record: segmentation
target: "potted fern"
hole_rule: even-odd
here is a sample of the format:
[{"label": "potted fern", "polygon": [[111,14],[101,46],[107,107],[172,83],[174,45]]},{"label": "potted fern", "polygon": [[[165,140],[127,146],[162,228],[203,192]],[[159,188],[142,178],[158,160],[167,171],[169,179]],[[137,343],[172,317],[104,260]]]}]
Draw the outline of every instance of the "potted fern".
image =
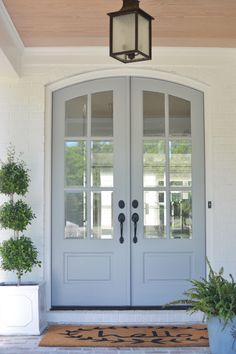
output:
[{"label": "potted fern", "polygon": [[192,287],[184,293],[186,299],[171,302],[171,304],[185,304],[190,305],[188,311],[191,313],[201,311],[205,317],[202,319],[207,321],[208,325],[209,343],[212,354],[231,354],[236,353],[236,347],[235,343],[236,335],[236,284],[232,275],[230,273],[229,278],[224,278],[224,271],[223,267],[217,272],[214,271],[208,259],[207,262],[209,269],[209,274],[207,279],[195,280],[191,280]]},{"label": "potted fern", "polygon": [[19,198],[25,197],[28,190],[30,179],[28,170],[23,160],[16,156],[14,147],[10,146],[8,149],[6,162],[1,163],[0,174],[0,193],[4,194],[8,199],[0,208],[0,224],[2,229],[9,229],[13,231],[11,237],[0,244],[0,267],[6,271],[11,271],[15,273],[17,278],[17,283],[0,283],[0,334],[38,334],[42,331],[46,324],[43,318],[44,310],[42,293],[44,290],[44,284],[36,284],[22,283],[22,276],[27,273],[32,271],[34,266],[41,266],[41,261],[38,260],[38,252],[30,237],[25,236],[23,233],[31,223],[35,216],[31,208],[25,201]]}]

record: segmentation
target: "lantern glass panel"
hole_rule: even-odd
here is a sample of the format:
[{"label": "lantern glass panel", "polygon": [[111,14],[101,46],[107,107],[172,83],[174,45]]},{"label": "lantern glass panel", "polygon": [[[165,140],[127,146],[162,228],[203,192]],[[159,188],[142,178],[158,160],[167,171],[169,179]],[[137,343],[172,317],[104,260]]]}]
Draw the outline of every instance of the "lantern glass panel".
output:
[{"label": "lantern glass panel", "polygon": [[113,17],[113,36],[112,40],[113,44],[112,53],[116,53],[133,50],[135,49],[135,14],[125,14],[127,15],[122,15]]},{"label": "lantern glass panel", "polygon": [[138,17],[138,50],[147,55],[149,55],[149,41],[150,43],[149,34],[149,20],[139,14]]}]

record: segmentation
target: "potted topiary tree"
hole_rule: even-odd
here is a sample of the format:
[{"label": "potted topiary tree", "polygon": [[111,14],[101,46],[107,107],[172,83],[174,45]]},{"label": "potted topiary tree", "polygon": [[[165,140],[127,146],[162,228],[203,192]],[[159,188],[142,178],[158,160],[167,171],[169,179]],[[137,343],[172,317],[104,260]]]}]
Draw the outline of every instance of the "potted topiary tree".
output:
[{"label": "potted topiary tree", "polygon": [[7,160],[1,164],[0,173],[0,193],[4,194],[9,199],[0,208],[0,224],[3,229],[9,229],[13,231],[13,235],[8,240],[4,240],[0,245],[0,266],[3,270],[15,272],[17,277],[17,283],[1,283],[0,290],[0,334],[40,334],[46,325],[44,318],[43,293],[44,284],[22,284],[21,279],[24,274],[32,271],[34,266],[41,266],[41,261],[38,260],[38,252],[30,237],[24,236],[23,232],[35,217],[31,207],[23,200],[18,198],[25,196],[28,190],[30,179],[28,170],[23,160],[16,157],[14,146],[9,146],[7,154]]},{"label": "potted topiary tree", "polygon": [[186,304],[190,306],[188,310],[191,313],[201,311],[204,315],[203,320],[206,320],[208,325],[209,343],[212,354],[232,354],[236,353],[236,286],[233,276],[230,273],[229,278],[224,278],[224,271],[223,267],[217,272],[214,271],[208,259],[207,262],[209,269],[209,274],[207,279],[195,280],[191,280],[192,287],[183,294],[187,297],[185,299],[174,301],[170,303],[171,305],[176,304]]}]

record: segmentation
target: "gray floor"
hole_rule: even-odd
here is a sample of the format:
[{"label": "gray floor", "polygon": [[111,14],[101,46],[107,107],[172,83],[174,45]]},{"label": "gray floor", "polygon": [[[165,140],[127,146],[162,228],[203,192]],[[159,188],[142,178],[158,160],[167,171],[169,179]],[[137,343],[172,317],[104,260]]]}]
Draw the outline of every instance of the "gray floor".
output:
[{"label": "gray floor", "polygon": [[156,353],[161,354],[210,354],[209,348],[176,348],[172,349],[168,348],[164,349],[152,348],[111,348],[71,348],[55,347],[51,348],[39,347],[38,344],[40,340],[41,336],[0,336],[0,353],[3,354],[53,354],[57,353],[62,354],[122,354],[130,354],[134,353],[141,354],[152,354]]}]

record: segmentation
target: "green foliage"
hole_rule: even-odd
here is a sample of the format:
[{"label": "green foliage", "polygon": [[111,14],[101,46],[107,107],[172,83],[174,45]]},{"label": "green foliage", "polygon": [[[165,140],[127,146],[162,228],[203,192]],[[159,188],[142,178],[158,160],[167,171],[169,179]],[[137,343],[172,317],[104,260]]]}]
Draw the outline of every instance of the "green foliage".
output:
[{"label": "green foliage", "polygon": [[10,271],[15,271],[18,279],[18,283],[20,283],[21,276],[26,273],[32,271],[33,266],[41,266],[41,262],[37,260],[38,252],[34,246],[30,238],[23,236],[16,239],[11,238],[2,242],[0,246],[1,266],[3,270]]},{"label": "green foliage", "polygon": [[14,231],[14,237],[2,242],[0,245],[0,251],[1,265],[2,269],[16,272],[18,280],[18,284],[20,284],[21,276],[25,273],[32,271],[33,266],[37,265],[40,266],[41,262],[37,260],[38,253],[30,238],[26,237],[23,235],[19,236],[19,232],[25,230],[35,216],[30,206],[29,206],[22,200],[15,201],[15,194],[18,195],[24,196],[28,190],[30,180],[29,175],[29,171],[26,167],[25,162],[15,158],[15,150],[13,146],[9,146],[7,154],[7,161],[1,165],[0,172],[0,192],[9,196],[10,200],[2,205],[0,209],[0,226],[5,229],[10,229]]},{"label": "green foliage", "polygon": [[7,158],[7,162],[3,163],[0,170],[0,192],[7,195],[12,195],[15,193],[19,195],[24,195],[27,193],[30,180],[29,176],[29,172],[25,165],[24,161],[16,160],[15,154],[15,150],[11,145],[8,149]]},{"label": "green foliage", "polygon": [[8,201],[10,202],[5,202],[1,208],[0,209],[0,223],[3,229],[11,229],[15,231],[21,231],[26,230],[27,226],[31,223],[31,220],[35,218],[35,216],[32,211],[31,207],[29,207],[26,203],[19,199],[16,203],[12,200]]},{"label": "green foliage", "polygon": [[172,140],[171,143],[171,153],[174,154],[187,155],[187,154],[191,156],[192,152],[192,146],[189,140],[180,140],[182,141],[176,140]]},{"label": "green foliage", "polygon": [[73,145],[69,145],[67,144],[65,148],[65,166],[66,186],[76,186],[81,185],[83,186],[85,182],[86,160],[86,147],[84,143],[85,142],[77,142]]},{"label": "green foliage", "polygon": [[229,276],[229,280],[223,277],[224,270],[222,267],[219,272],[215,272],[212,268],[207,258],[207,263],[209,267],[209,272],[208,279],[196,280],[192,280],[191,283],[194,286],[184,293],[187,299],[179,300],[171,302],[171,304],[184,304],[191,305],[188,312],[193,313],[199,311],[203,312],[206,319],[216,316],[226,325],[236,314],[236,284],[231,274]]}]

